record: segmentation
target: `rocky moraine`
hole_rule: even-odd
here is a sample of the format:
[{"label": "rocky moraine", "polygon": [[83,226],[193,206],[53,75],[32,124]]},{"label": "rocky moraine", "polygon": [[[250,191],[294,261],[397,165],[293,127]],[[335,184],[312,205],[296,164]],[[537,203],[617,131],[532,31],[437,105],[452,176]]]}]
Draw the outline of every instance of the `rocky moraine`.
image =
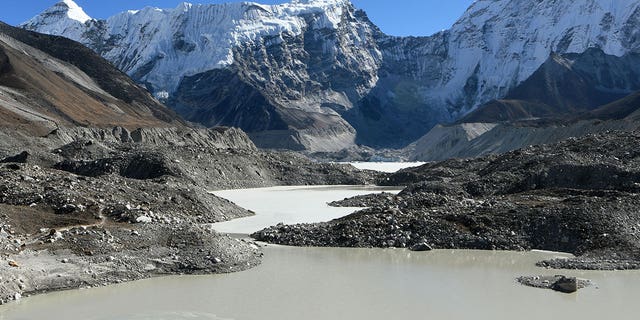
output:
[{"label": "rocky moraine", "polygon": [[539,262],[540,266],[556,268],[620,270],[640,268],[640,174],[639,167],[640,153],[636,148],[640,133],[609,132],[578,139],[570,139],[557,144],[531,147],[500,155],[494,155],[468,160],[452,160],[427,164],[417,168],[403,170],[378,181],[383,185],[408,185],[398,196],[386,194],[355,198],[333,203],[333,205],[370,205],[368,209],[325,223],[294,225],[279,225],[257,232],[252,236],[257,240],[280,244],[306,246],[431,248],[438,249],[528,250],[537,249],[573,253],[577,258]]},{"label": "rocky moraine", "polygon": [[15,300],[27,295],[58,290],[99,286],[162,275],[220,273],[239,271],[258,265],[262,254],[256,244],[216,233],[208,224],[254,214],[208,192],[223,188],[259,187],[280,185],[341,184],[367,184],[378,178],[374,172],[361,172],[347,165],[316,164],[297,154],[258,151],[244,133],[235,129],[162,129],[140,130],[132,135],[139,137],[134,140],[125,128],[110,129],[61,129],[45,138],[34,138],[3,131],[0,152],[0,296],[0,302]]}]

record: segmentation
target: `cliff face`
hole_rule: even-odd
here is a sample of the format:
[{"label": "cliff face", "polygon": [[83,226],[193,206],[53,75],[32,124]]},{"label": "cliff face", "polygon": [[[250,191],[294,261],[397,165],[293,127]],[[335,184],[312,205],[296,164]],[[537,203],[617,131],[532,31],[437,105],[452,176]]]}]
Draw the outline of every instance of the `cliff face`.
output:
[{"label": "cliff face", "polygon": [[357,143],[380,147],[399,147],[417,139],[438,123],[455,121],[486,102],[504,97],[541,67],[551,54],[583,53],[590,48],[598,48],[608,55],[621,56],[638,51],[640,25],[640,0],[527,1],[523,0],[476,1],[452,28],[429,37],[390,37],[385,35],[347,0],[308,0],[270,6],[251,3],[211,5],[182,4],[176,8],[164,10],[153,8],[125,12],[105,20],[79,19],[77,9],[67,0],[21,26],[28,29],[70,37],[90,47],[147,87],[158,97],[189,119],[207,125],[237,126],[250,133],[261,146],[318,150],[337,149]]}]

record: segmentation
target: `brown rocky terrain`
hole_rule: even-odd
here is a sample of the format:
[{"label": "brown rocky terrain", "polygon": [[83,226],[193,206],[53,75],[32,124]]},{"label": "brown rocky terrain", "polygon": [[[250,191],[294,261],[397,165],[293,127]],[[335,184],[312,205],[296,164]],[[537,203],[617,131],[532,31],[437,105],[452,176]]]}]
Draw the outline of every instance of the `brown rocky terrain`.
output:
[{"label": "brown rocky terrain", "polygon": [[121,126],[133,130],[140,127],[158,127],[183,126],[187,124],[121,72],[92,51],[73,41],[62,37],[48,36],[12,27],[0,22],[0,125],[4,128],[11,128],[37,135],[44,135],[60,127],[68,126],[105,127]]}]

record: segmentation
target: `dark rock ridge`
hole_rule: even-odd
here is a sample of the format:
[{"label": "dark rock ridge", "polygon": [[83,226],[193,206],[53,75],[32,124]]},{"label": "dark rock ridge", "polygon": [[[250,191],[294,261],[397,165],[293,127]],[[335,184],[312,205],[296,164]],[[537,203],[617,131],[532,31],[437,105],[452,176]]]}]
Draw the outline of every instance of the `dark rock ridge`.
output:
[{"label": "dark rock ridge", "polygon": [[372,203],[373,207],[327,223],[271,227],[253,234],[255,239],[279,244],[311,246],[376,247],[410,247],[416,244],[425,243],[436,249],[454,248],[498,250],[520,250],[539,249],[573,253],[579,257],[574,260],[560,260],[549,262],[550,266],[591,269],[633,268],[639,265],[628,261],[640,261],[640,215],[637,209],[640,202],[640,175],[638,163],[640,156],[635,145],[640,137],[639,133],[610,132],[578,139],[571,139],[552,145],[532,147],[497,156],[490,156],[469,160],[452,160],[429,164],[413,169],[406,169],[379,181],[384,185],[409,185],[389,203],[387,194]]},{"label": "dark rock ridge", "polygon": [[1,160],[0,159],[0,163],[26,163],[29,156],[29,153],[25,151],[22,152],[14,156],[9,156]]},{"label": "dark rock ridge", "polygon": [[329,205],[335,207],[352,207],[356,208],[358,207],[362,208],[371,206],[380,207],[388,206],[394,203],[394,194],[383,192],[384,193],[358,196],[337,201],[330,202]]},{"label": "dark rock ridge", "polygon": [[81,161],[65,160],[55,165],[54,169],[66,171],[79,175],[93,177],[116,173],[123,177],[134,179],[143,180],[159,178],[166,175],[177,175],[176,170],[169,166],[170,161],[161,154],[144,152],[138,153],[106,158],[90,161]]},{"label": "dark rock ridge", "polygon": [[333,152],[303,152],[308,156],[319,161],[328,162],[403,162],[408,160],[408,153],[406,150],[390,149],[376,149],[360,145],[358,146],[352,147]]},{"label": "dark rock ridge", "polygon": [[[539,118],[561,118],[568,119],[575,118],[577,114],[586,112],[620,99],[640,89],[640,55],[634,52],[621,57],[606,54],[600,49],[592,48],[582,53],[559,54],[553,53],[545,63],[529,78],[509,92],[504,98],[487,103],[463,118],[458,122],[469,123],[491,123]],[[601,114],[600,120],[610,120]]]}]

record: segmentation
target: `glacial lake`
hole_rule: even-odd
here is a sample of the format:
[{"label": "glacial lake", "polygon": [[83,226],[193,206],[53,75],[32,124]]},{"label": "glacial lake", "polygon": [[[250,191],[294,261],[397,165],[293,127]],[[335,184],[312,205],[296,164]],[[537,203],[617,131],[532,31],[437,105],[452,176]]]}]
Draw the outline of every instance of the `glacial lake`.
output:
[{"label": "glacial lake", "polygon": [[359,169],[364,170],[372,170],[390,173],[393,173],[405,168],[416,167],[425,164],[425,162],[350,162],[348,163]]},{"label": "glacial lake", "polygon": [[[218,196],[229,200],[242,207],[258,213],[253,216],[215,224],[214,229],[219,232],[234,234],[250,234],[263,228],[281,223],[291,224],[300,223],[329,221],[349,214],[361,208],[329,207],[329,202],[359,195],[364,195],[373,193],[386,192],[396,194],[402,190],[395,187],[350,186],[313,186],[297,187],[278,187],[243,190],[229,190],[212,192]],[[244,196],[248,193],[252,193],[249,199]]]},{"label": "glacial lake", "polygon": [[[362,249],[298,248],[267,245],[263,265],[244,272],[222,275],[165,277],[107,287],[54,293],[32,297],[0,307],[0,320],[28,319],[139,320],[226,319],[240,320],[335,319],[371,320],[384,319],[593,319],[638,319],[637,301],[640,297],[640,272],[597,272],[546,270],[533,266],[539,260],[568,255],[545,252],[495,252],[456,250],[438,250],[430,252],[412,252],[402,249]],[[360,187],[286,187],[215,192],[240,205],[256,212],[258,216],[281,214],[276,218],[267,219],[268,223],[280,220],[288,224],[302,212],[311,222],[329,219],[342,213],[328,212],[325,202],[381,189]],[[593,280],[595,285],[570,295],[521,286],[514,279],[521,275],[554,275],[559,273]],[[256,221],[247,220],[233,227],[221,224],[213,226],[234,233],[243,233],[252,228],[261,229]],[[303,210],[293,203],[306,203]]]}]

